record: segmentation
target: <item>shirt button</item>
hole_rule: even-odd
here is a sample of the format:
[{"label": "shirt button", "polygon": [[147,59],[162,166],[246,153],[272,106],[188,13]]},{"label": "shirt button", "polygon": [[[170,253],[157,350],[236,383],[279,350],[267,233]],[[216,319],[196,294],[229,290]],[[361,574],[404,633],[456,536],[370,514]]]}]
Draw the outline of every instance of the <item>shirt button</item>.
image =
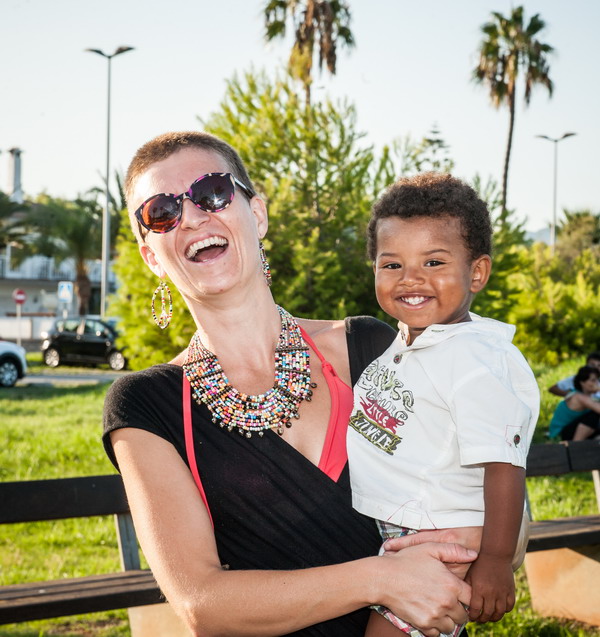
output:
[{"label": "shirt button", "polygon": [[403,355],[401,354],[396,354],[393,359],[393,361],[395,364],[399,364],[401,361],[403,357]]}]

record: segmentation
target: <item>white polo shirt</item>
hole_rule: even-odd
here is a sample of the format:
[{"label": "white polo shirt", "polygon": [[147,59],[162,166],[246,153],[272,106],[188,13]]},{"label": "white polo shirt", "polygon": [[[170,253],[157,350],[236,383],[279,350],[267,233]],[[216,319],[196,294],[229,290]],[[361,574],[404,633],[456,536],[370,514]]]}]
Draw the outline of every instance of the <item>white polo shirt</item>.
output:
[{"label": "white polo shirt", "polygon": [[539,412],[539,390],[531,369],[518,349],[511,343],[515,327],[471,313],[472,322],[430,326],[408,347],[401,332],[384,354],[366,368],[354,389],[354,407],[348,431],[348,452],[354,508],[370,517],[415,529],[427,529],[482,525],[484,520],[483,481],[483,463],[504,462],[523,468]]}]

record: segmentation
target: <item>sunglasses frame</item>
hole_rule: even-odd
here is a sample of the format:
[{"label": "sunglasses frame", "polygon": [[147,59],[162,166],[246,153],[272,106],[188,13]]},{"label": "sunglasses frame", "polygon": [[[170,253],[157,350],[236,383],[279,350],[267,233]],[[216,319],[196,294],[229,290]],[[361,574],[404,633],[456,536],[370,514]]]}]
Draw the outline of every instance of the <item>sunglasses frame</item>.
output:
[{"label": "sunglasses frame", "polygon": [[[198,208],[206,212],[213,213],[221,212],[231,205],[235,196],[235,187],[238,186],[250,201],[255,195],[253,190],[244,184],[231,173],[228,172],[224,173],[216,172],[214,173],[207,173],[197,178],[190,186],[188,190],[178,195],[171,193],[158,193],[148,198],[139,206],[134,215],[141,226],[148,231],[159,234],[164,234],[176,228],[181,221],[183,210],[183,202],[188,199]],[[229,177],[233,187],[233,194],[230,200],[222,207],[216,210],[208,210],[194,200],[191,195],[192,188],[199,182],[208,177],[214,176],[223,177]],[[164,196],[174,198],[175,202],[178,206],[178,215],[174,219],[174,224],[165,230],[156,230],[151,228],[144,222],[142,214],[144,207],[150,202],[158,197]]]}]

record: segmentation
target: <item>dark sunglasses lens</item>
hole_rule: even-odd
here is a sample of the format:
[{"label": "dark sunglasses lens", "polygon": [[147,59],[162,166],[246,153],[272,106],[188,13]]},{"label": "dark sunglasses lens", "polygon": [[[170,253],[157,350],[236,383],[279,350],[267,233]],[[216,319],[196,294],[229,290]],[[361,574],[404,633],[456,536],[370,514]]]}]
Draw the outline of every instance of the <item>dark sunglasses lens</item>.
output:
[{"label": "dark sunglasses lens", "polygon": [[144,205],[141,214],[144,224],[150,229],[155,232],[162,233],[167,232],[177,225],[179,218],[179,201],[173,196],[161,195],[152,199]]},{"label": "dark sunglasses lens", "polygon": [[234,195],[234,186],[229,175],[208,175],[193,183],[188,192],[192,201],[203,210],[211,212],[218,212],[224,209],[232,202]]}]

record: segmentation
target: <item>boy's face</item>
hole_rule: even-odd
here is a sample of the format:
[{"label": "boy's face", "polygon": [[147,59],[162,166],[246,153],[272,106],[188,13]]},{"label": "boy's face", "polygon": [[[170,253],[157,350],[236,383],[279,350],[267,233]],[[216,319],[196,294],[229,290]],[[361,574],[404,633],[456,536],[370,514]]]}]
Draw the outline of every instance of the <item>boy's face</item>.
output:
[{"label": "boy's face", "polygon": [[374,266],[376,294],[379,304],[385,312],[408,326],[411,343],[427,326],[434,324],[452,324],[470,320],[468,313],[473,294],[482,289],[487,282],[491,268],[491,259],[487,254],[472,260],[461,234],[460,220],[449,216],[436,217],[418,217],[407,219],[392,217],[379,220],[377,226],[377,252]]},{"label": "boy's face", "polygon": [[592,367],[600,371],[600,360],[594,358],[591,358],[587,359],[586,364],[587,366]]}]

